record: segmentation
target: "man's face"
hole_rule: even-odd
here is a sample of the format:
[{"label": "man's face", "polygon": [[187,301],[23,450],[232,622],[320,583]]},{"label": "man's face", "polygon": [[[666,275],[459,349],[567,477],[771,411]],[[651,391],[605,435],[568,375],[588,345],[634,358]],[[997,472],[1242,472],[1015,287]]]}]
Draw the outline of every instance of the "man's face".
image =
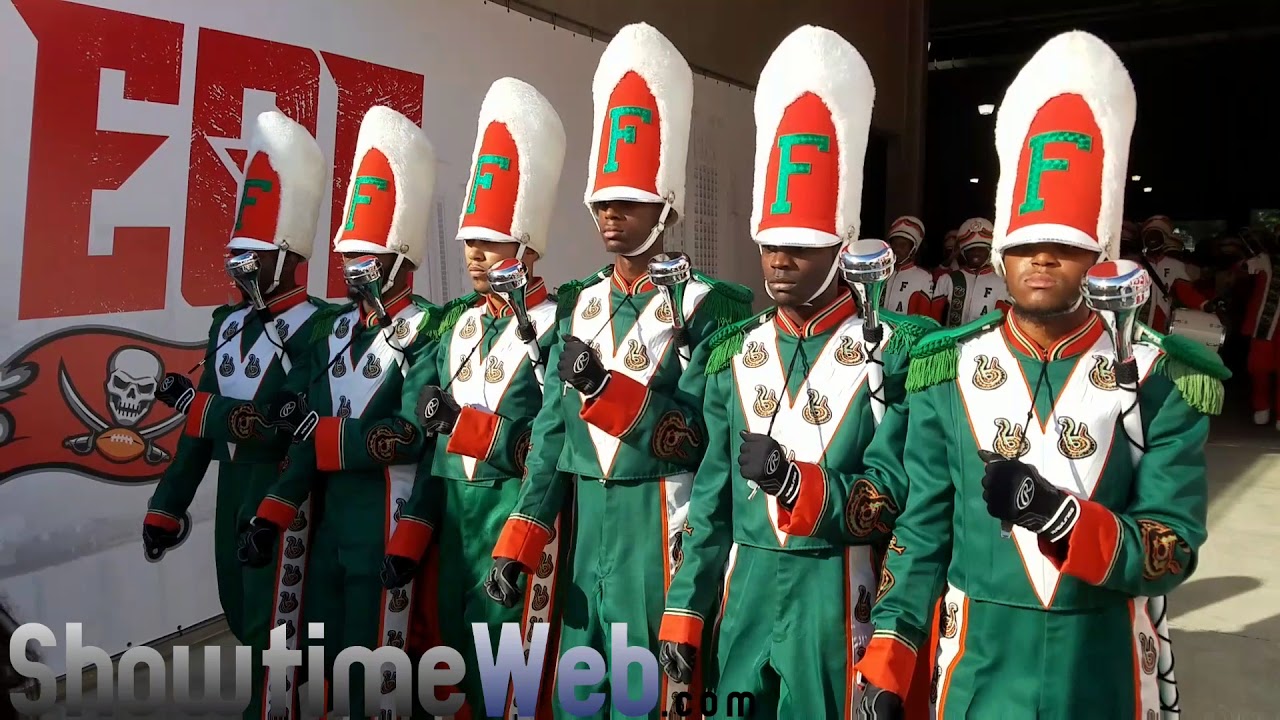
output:
[{"label": "man's face", "polygon": [[914,251],[914,243],[908,238],[900,236],[896,236],[891,239],[889,243],[898,264],[902,264],[910,260],[911,255]]},{"label": "man's face", "polygon": [[[481,294],[488,294],[491,289],[487,274],[488,270],[501,261],[515,258],[520,247],[519,243],[476,240],[465,240],[467,269],[475,291]],[[528,248],[520,258],[526,267],[526,271],[532,272],[532,266],[538,257],[536,252]]]},{"label": "man's face", "polygon": [[769,291],[776,304],[782,307],[799,307],[808,302],[825,282],[840,250],[838,246],[823,248],[804,248],[762,245],[761,261],[762,273]]},{"label": "man's face", "polygon": [[1159,250],[1164,246],[1165,238],[1164,234],[1158,230],[1154,229],[1149,229],[1142,233],[1142,243],[1147,250]]},{"label": "man's face", "polygon": [[643,245],[661,215],[663,205],[656,203],[646,203],[626,201],[606,201],[592,204],[607,253],[622,255],[633,252]]},{"label": "man's face", "polygon": [[966,249],[961,252],[961,261],[964,267],[971,271],[976,271],[984,267],[989,262],[990,256],[990,248],[985,246],[978,246]]},{"label": "man's face", "polygon": [[1074,311],[1081,294],[1081,286],[1087,272],[1098,260],[1098,252],[1055,243],[1035,243],[1011,247],[1004,251],[1005,278],[1008,291],[1019,314],[1032,317],[1050,317]]},{"label": "man's face", "polygon": [[957,236],[953,233],[948,233],[944,240],[943,246],[945,257],[949,260],[955,253],[957,242]]}]

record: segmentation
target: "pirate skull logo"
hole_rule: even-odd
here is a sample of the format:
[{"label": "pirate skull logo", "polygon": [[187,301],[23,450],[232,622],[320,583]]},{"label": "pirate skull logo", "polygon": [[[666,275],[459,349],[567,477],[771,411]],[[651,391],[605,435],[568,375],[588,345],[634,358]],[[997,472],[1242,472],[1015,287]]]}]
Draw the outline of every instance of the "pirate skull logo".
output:
[{"label": "pirate skull logo", "polygon": [[141,457],[150,465],[165,463],[171,458],[169,453],[155,444],[155,440],[183,424],[186,419],[180,412],[161,422],[145,427],[139,426],[155,406],[157,389],[164,375],[164,367],[160,358],[149,350],[130,346],[118,349],[108,360],[104,387],[106,403],[111,420],[101,417],[83,398],[72,382],[64,363],[59,366],[59,385],[64,401],[89,433],[66,438],[62,445],[77,455],[88,455],[96,451],[111,462],[126,463]]}]

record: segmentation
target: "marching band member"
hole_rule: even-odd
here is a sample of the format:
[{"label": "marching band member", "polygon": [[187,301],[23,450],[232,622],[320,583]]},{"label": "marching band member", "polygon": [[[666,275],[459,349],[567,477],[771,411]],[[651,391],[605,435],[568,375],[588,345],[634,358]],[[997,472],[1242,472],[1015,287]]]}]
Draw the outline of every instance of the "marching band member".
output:
[{"label": "marching band member", "polygon": [[904,216],[897,219],[890,228],[887,241],[893,249],[897,263],[895,272],[886,289],[883,307],[894,313],[933,317],[934,278],[933,274],[917,265],[916,258],[924,237],[924,225],[917,217]]},{"label": "marching band member", "polygon": [[940,264],[932,272],[935,284],[940,277],[948,272],[960,269],[957,251],[957,241],[959,232],[955,229],[951,229],[946,232],[943,243],[943,258]]},{"label": "marching band member", "polygon": [[940,275],[934,284],[933,315],[945,327],[956,327],[969,323],[991,311],[1008,309],[1008,295],[1003,281],[996,272],[991,262],[992,223],[984,218],[974,218],[967,221],[959,231],[957,256],[961,267]]},{"label": "marching band member", "polygon": [[[361,124],[343,221],[336,235],[333,249],[344,256],[351,302],[343,306],[310,338],[318,372],[293,380],[271,405],[270,420],[291,433],[294,440],[279,478],[260,504],[243,537],[246,564],[259,566],[280,538],[286,558],[307,557],[305,581],[309,589],[304,620],[324,624],[326,675],[331,676],[335,658],[344,647],[405,646],[412,586],[385,590],[379,576],[387,546],[411,492],[419,459],[430,444],[414,417],[421,385],[434,379],[429,328],[439,310],[412,292],[412,273],[423,263],[436,172],[434,148],[415,122],[384,106],[370,109]],[[361,667],[352,666],[350,716],[392,715],[397,682],[412,683],[383,667],[382,708],[365,708]],[[293,533],[301,524],[299,508],[315,489],[324,508],[307,549]]]},{"label": "marching band member", "polygon": [[[670,41],[647,24],[634,24],[621,29],[604,51],[594,78],[594,133],[585,198],[614,262],[588,278],[558,288],[558,340],[548,359],[544,404],[533,426],[533,446],[519,500],[494,549],[489,592],[506,605],[520,597],[518,574],[537,574],[550,542],[573,542],[570,592],[580,601],[565,605],[560,647],[590,646],[603,654],[610,669],[610,625],[627,623],[627,645],[658,651],[657,633],[669,580],[680,560],[679,544],[687,513],[693,475],[679,462],[698,439],[676,414],[643,427],[649,441],[642,450],[623,444],[611,434],[626,428],[635,417],[594,410],[593,402],[620,397],[634,414],[643,395],[674,392],[687,352],[721,326],[750,315],[751,292],[695,273],[680,308],[671,308],[648,275],[648,262],[663,251],[663,230],[684,216],[685,172],[692,104],[692,71]],[[608,696],[607,685],[577,687],[577,702],[594,693],[606,693],[607,701],[594,717],[636,717],[642,669],[632,663],[626,679],[632,697]],[[573,536],[562,538],[554,523],[573,488]],[[659,707],[647,716],[657,719],[671,712],[671,689],[662,676]],[[580,716],[556,697],[557,717]],[[681,313],[687,333],[674,333],[675,313]]]},{"label": "marching band member", "polygon": [[[908,375],[909,416],[904,459],[911,491],[897,525],[872,614],[875,633],[859,669],[868,683],[861,717],[900,718],[900,699],[908,693],[916,651],[930,633],[927,619],[936,598],[945,590],[932,688],[938,717],[1156,717],[1161,707],[1156,670],[1161,649],[1145,602],[1177,587],[1193,574],[1206,532],[1205,444],[1210,414],[1220,410],[1225,369],[1215,355],[1192,343],[1158,335],[1156,344],[1136,343],[1130,363],[1121,364],[1102,319],[1082,303],[1081,283],[1092,265],[1115,258],[1121,229],[1128,149],[1136,103],[1128,73],[1112,50],[1092,35],[1073,31],[1048,41],[1014,80],[998,113],[996,137],[1000,166],[994,260],[1014,300],[1010,314],[992,313],[969,325],[929,334],[914,347]],[[1126,418],[1135,386],[1142,435],[1136,438]],[[1132,371],[1141,382],[1127,385],[1120,370]],[[1130,443],[1146,453],[1137,464]]]},{"label": "marching band member", "polygon": [[[531,274],[535,264],[547,257],[550,224],[566,147],[564,128],[554,108],[535,88],[512,77],[495,81],[482,104],[468,192],[456,239],[466,242],[466,258],[475,292],[448,303],[431,335],[440,344],[435,357],[437,382],[423,387],[417,405],[423,430],[439,436],[429,468],[439,487],[429,494],[431,483],[418,482],[388,549],[383,578],[388,587],[401,587],[415,576],[433,533],[438,546],[437,593],[430,603],[439,618],[439,641],[462,652],[468,672],[462,681],[471,717],[512,717],[514,697],[507,696],[504,708],[486,707],[476,659],[472,623],[487,623],[495,654],[503,623],[519,623],[527,649],[533,624],[553,622],[552,594],[566,544],[544,550],[523,592],[506,605],[490,602],[484,587],[496,541],[518,499],[532,440],[532,422],[543,402],[542,375],[556,337],[556,306],[541,278]],[[505,296],[489,282],[488,270],[517,261],[530,273],[520,297]],[[549,719],[552,684],[548,681],[535,716]],[[542,677],[551,678],[556,656],[551,651]],[[532,327],[523,339],[520,323],[526,316]],[[535,717],[532,708],[521,708],[520,717]],[[530,357],[530,346],[536,347],[537,361]]]},{"label": "marching band member", "polygon": [[[326,164],[317,142],[306,129],[276,110],[257,116],[240,185],[238,213],[227,249],[236,257],[227,268],[236,271],[243,301],[214,310],[205,367],[197,388],[184,374],[167,373],[156,393],[157,399],[187,415],[185,430],[174,459],[155,489],[144,521],[143,540],[149,559],[158,559],[185,535],[187,510],[211,461],[219,461],[214,533],[215,562],[219,596],[229,627],[239,641],[259,652],[268,646],[270,630],[278,620],[296,620],[296,612],[276,601],[284,594],[301,603],[301,584],[288,581],[297,562],[280,552],[261,568],[246,568],[237,560],[237,537],[277,476],[277,468],[288,447],[288,438],[267,423],[268,402],[285,386],[286,378],[313,373],[309,342],[314,327],[332,316],[328,304],[306,294],[306,264],[313,251],[318,220],[326,192]],[[266,718],[271,710],[264,700],[262,666],[255,655],[252,701],[243,714],[245,718]]]},{"label": "marching band member", "polygon": [[1213,299],[1207,297],[1194,286],[1199,274],[1195,267],[1171,253],[1183,250],[1183,242],[1174,235],[1172,221],[1166,216],[1159,215],[1149,218],[1142,226],[1140,235],[1144,253],[1140,260],[1151,276],[1154,287],[1149,304],[1145,310],[1141,321],[1158,332],[1168,332],[1175,300],[1179,306],[1199,310],[1207,310]]},{"label": "marching band member", "polygon": [[1276,429],[1280,430],[1280,417],[1274,417],[1273,412],[1280,407],[1280,383],[1275,377],[1280,370],[1280,346],[1275,337],[1280,311],[1280,278],[1276,275],[1280,245],[1270,232],[1254,232],[1251,239],[1258,245],[1258,253],[1243,262],[1244,271],[1249,275],[1251,291],[1247,302],[1245,320],[1241,329],[1250,339],[1247,369],[1251,380],[1251,398],[1255,424],[1264,425],[1270,420],[1274,422]]}]

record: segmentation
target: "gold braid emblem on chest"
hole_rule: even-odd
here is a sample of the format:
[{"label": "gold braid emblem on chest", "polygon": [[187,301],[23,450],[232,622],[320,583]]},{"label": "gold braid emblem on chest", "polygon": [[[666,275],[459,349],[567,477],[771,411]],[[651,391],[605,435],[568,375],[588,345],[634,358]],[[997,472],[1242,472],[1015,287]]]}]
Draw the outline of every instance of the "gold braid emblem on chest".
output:
[{"label": "gold braid emblem on chest", "polygon": [[490,356],[488,359],[485,374],[485,379],[487,383],[494,384],[501,382],[505,375],[503,362],[496,356]]},{"label": "gold braid emblem on chest", "polygon": [[1118,387],[1115,373],[1114,362],[1111,358],[1101,355],[1095,355],[1093,366],[1089,373],[1090,383],[1102,390],[1114,390]]},{"label": "gold braid emblem on chest", "polygon": [[472,370],[471,361],[469,355],[465,354],[460,356],[460,361],[465,364],[459,369],[457,376],[458,381],[465,383],[471,379],[472,375]]},{"label": "gold braid emblem on chest", "polygon": [[1057,426],[1060,432],[1057,448],[1062,455],[1072,460],[1080,460],[1091,456],[1098,450],[1098,443],[1091,437],[1086,423],[1079,422],[1070,417],[1062,416],[1057,419]]},{"label": "gold braid emblem on chest", "polygon": [[815,389],[810,388],[806,391],[807,395],[807,400],[801,414],[802,418],[810,424],[817,426],[823,425],[831,420],[833,416],[827,397]]},{"label": "gold braid emblem on chest", "polygon": [[839,364],[846,366],[856,366],[864,363],[866,359],[866,355],[862,343],[849,336],[842,336],[839,348],[835,351],[835,358]]},{"label": "gold braid emblem on chest", "polygon": [[459,332],[459,337],[463,339],[469,339],[475,336],[477,329],[477,324],[473,315],[467,319],[467,320]]},{"label": "gold braid emblem on chest", "polygon": [[636,372],[642,371],[649,367],[650,363],[650,359],[647,346],[636,340],[630,340],[628,343],[628,350],[624,358],[624,366],[629,370]]},{"label": "gold braid emblem on chest", "polygon": [[673,316],[672,309],[669,303],[664,300],[655,311],[655,317],[659,322],[669,324],[673,323]]},{"label": "gold braid emblem on chest", "polygon": [[1001,367],[998,358],[985,355],[978,355],[975,359],[976,366],[972,381],[975,387],[981,390],[993,390],[998,388],[1006,382],[1008,376],[1006,371]]},{"label": "gold braid emblem on chest", "polygon": [[1023,426],[1019,423],[1013,423],[1005,418],[998,418],[994,421],[997,428],[997,432],[993,442],[993,451],[1009,459],[1016,459],[1025,455],[1030,451],[1029,442],[1026,438]]},{"label": "gold braid emblem on chest", "polygon": [[757,369],[761,367],[770,359],[763,343],[756,341],[747,342],[746,348],[742,356],[742,362],[745,367],[751,369]]},{"label": "gold braid emblem on chest", "polygon": [[591,297],[586,306],[580,314],[581,319],[589,320],[595,318],[600,314],[602,306],[599,298]]},{"label": "gold braid emblem on chest", "polygon": [[759,417],[764,418],[770,417],[777,412],[779,405],[778,393],[761,384],[756,386],[756,398],[752,405],[753,412]]}]

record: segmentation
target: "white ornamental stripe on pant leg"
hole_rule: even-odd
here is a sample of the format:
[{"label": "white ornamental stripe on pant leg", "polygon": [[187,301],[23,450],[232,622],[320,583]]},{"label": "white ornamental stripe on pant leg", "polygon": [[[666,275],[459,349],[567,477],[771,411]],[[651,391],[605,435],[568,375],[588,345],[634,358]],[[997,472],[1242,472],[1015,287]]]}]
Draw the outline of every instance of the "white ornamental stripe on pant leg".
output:
[{"label": "white ornamental stripe on pant leg", "polygon": [[877,584],[872,557],[872,549],[868,546],[852,546],[844,550],[846,588],[847,636],[851,664],[845,671],[852,680],[849,690],[852,697],[847,699],[846,706],[850,711],[850,720],[856,715],[854,711],[861,698],[863,681],[860,673],[856,673],[854,668],[865,653],[872,634],[871,611]]},{"label": "white ornamental stripe on pant leg", "polygon": [[[298,649],[301,626],[301,610],[304,596],[307,547],[309,543],[311,527],[310,498],[301,503],[294,522],[283,532],[278,556],[275,591],[272,598],[273,610],[270,629],[283,624],[287,627],[286,647],[290,650]],[[270,696],[272,680],[269,669],[264,668],[263,695],[261,710],[263,720],[273,717],[294,717],[296,712],[297,667],[291,667],[284,675],[286,694],[286,706],[273,714]]]},{"label": "white ornamental stripe on pant leg", "polygon": [[[690,472],[664,478],[661,482],[666,519],[665,556],[667,567],[666,578],[673,578],[683,561],[683,536],[688,517],[694,475]],[[663,699],[664,717],[678,717],[675,698],[690,691],[690,685],[673,681],[664,673],[660,673],[665,685]]]},{"label": "white ornamental stripe on pant leg", "polygon": [[[379,627],[379,646],[392,646],[404,650],[407,644],[411,612],[413,581],[400,588],[382,591],[382,603],[383,611]],[[417,465],[396,465],[385,469],[387,496],[387,519],[384,543],[389,542],[399,521],[400,511],[411,495]],[[394,666],[385,664],[381,669],[383,677],[379,718],[387,720],[400,717],[395,711],[395,689],[401,680],[412,683],[412,678],[403,679],[397,678]]]},{"label": "white ornamental stripe on pant leg", "polygon": [[[534,628],[539,623],[549,623],[552,611],[556,577],[558,568],[558,556],[562,535],[561,517],[558,513],[553,525],[552,537],[545,546],[539,567],[529,576],[522,618],[522,627],[524,631],[523,645],[525,652],[526,662],[529,656]],[[518,720],[535,716],[536,707],[523,716],[519,714],[515,702],[514,691],[509,691],[505,716],[506,720]],[[554,655],[555,649],[550,646],[551,636],[549,632],[547,652]]]},{"label": "white ornamental stripe on pant leg", "polygon": [[1158,677],[1161,643],[1151,619],[1147,612],[1147,598],[1140,597],[1129,602],[1134,659],[1136,666],[1137,687],[1133,688],[1139,702],[1141,720],[1156,720],[1160,717],[1161,705],[1161,689]]},{"label": "white ornamental stripe on pant leg", "polygon": [[967,604],[967,598],[964,592],[953,586],[948,585],[947,591],[943,598],[939,608],[939,643],[936,668],[934,674],[931,692],[931,718],[937,719],[945,703],[945,690],[963,653]]}]

